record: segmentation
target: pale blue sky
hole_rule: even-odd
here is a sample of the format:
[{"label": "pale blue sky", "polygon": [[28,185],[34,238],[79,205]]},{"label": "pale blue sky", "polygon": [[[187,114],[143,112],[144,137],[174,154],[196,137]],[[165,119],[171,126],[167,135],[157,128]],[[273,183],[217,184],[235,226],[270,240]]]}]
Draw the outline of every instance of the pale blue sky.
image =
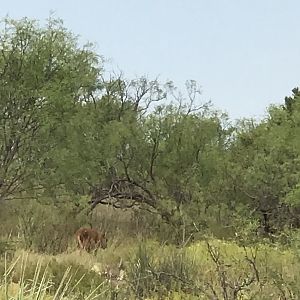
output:
[{"label": "pale blue sky", "polygon": [[203,99],[212,101],[217,108],[228,112],[231,118],[262,116],[270,103],[283,103],[284,96],[291,94],[291,89],[300,84],[300,1],[296,0],[100,0],[73,1],[69,0],[29,0],[25,1],[10,0],[1,2],[0,10],[2,18],[7,14],[12,18],[28,17],[44,20],[49,16],[50,10],[54,10],[56,16],[63,19],[67,28],[80,35],[84,41],[97,42],[97,52],[112,61],[112,65],[122,70],[127,77],[147,75],[151,78],[158,76],[161,80],[170,79],[182,87],[186,79],[196,79],[202,87]]}]

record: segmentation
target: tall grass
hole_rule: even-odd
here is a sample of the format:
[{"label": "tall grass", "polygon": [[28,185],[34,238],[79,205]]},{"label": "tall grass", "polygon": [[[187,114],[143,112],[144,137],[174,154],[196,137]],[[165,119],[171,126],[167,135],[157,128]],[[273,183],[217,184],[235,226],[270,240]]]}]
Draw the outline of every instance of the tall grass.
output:
[{"label": "tall grass", "polygon": [[[169,240],[164,244],[164,237],[169,236],[164,227],[157,228],[141,215],[137,216],[129,212],[125,214],[108,208],[95,211],[92,219],[93,227],[107,229],[109,238],[109,244],[107,249],[99,251],[96,256],[75,251],[74,230],[85,224],[85,218],[79,215],[77,219],[72,218],[72,212],[67,208],[62,215],[52,213],[52,208],[41,207],[35,211],[29,205],[27,209],[19,207],[23,214],[12,212],[6,215],[0,212],[1,219],[0,256],[0,300],[41,299],[45,300],[76,299],[81,300],[90,299],[127,300],[136,299],[165,299],[240,299],[300,299],[300,255],[299,249],[300,233],[287,236],[289,243],[285,248],[259,243],[237,243],[211,238],[207,240],[199,233],[198,242],[194,241],[188,246],[185,242],[179,247]],[[122,260],[124,277],[121,282],[116,279],[120,273],[117,266]],[[155,229],[162,232],[161,239]],[[70,220],[66,227],[65,218]]]},{"label": "tall grass", "polygon": [[[0,263],[0,300],[12,300],[33,299],[51,300],[76,299],[80,300],[89,299],[107,299],[111,300],[138,299],[230,299],[300,299],[300,261],[291,249],[285,250],[280,250],[274,247],[263,245],[258,245],[254,248],[247,247],[243,248],[232,242],[227,242],[216,240],[196,243],[191,246],[180,248],[170,245],[162,245],[149,239],[142,241],[137,239],[132,243],[112,244],[105,250],[99,252],[96,256],[77,252],[68,252],[57,255],[49,255],[17,250],[13,259],[7,256]],[[117,278],[120,273],[118,267],[121,258],[125,275],[121,282]]]},{"label": "tall grass", "polygon": [[[76,272],[71,272],[73,267],[67,267],[63,273],[57,286],[53,280],[53,277],[49,271],[49,262],[45,267],[43,264],[41,259],[38,260],[34,268],[34,273],[31,279],[27,277],[27,269],[33,267],[28,264],[28,253],[21,256],[9,263],[6,256],[4,260],[4,272],[0,286],[0,300],[44,300],[83,299],[87,300],[98,299],[107,299],[105,294],[108,292],[109,288],[104,280],[88,293],[84,295],[80,295],[76,289],[87,274],[80,275],[80,278],[76,279]],[[14,279],[14,274],[17,270],[17,264],[20,271],[20,277],[16,283]]]}]

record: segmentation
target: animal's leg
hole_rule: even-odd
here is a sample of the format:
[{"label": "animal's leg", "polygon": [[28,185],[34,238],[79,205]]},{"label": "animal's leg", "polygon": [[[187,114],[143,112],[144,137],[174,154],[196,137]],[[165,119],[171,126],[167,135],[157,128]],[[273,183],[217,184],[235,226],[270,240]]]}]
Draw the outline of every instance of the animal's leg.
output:
[{"label": "animal's leg", "polygon": [[91,250],[91,240],[89,237],[85,242],[85,250],[88,252],[92,251]]},{"label": "animal's leg", "polygon": [[101,246],[101,240],[100,240],[96,242],[95,245],[94,255],[96,255],[100,246]]},{"label": "animal's leg", "polygon": [[84,250],[88,252],[89,252],[89,241],[87,240],[85,240],[84,245]]},{"label": "animal's leg", "polygon": [[94,247],[93,253],[95,257],[97,255],[98,247]]},{"label": "animal's leg", "polygon": [[85,248],[84,245],[83,240],[82,242],[81,237],[79,234],[77,237],[77,245],[80,250],[83,250]]}]

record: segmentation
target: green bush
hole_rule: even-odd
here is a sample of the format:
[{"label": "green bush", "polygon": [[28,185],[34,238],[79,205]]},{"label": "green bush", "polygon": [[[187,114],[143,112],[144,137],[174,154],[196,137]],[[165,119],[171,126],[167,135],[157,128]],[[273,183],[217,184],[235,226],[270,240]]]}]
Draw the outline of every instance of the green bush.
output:
[{"label": "green bush", "polygon": [[22,207],[16,209],[18,214],[18,229],[21,234],[24,247],[37,252],[52,254],[62,253],[67,250],[69,245],[70,239],[73,239],[76,231],[80,226],[86,222],[85,216],[78,214],[66,206],[56,206],[52,204],[48,204],[43,205],[35,201],[31,201]]},{"label": "green bush", "polygon": [[187,295],[198,295],[202,294],[201,290],[197,285],[197,266],[193,260],[185,249],[177,249],[173,247],[168,247],[165,249],[161,248],[155,250],[145,243],[140,243],[128,264],[128,279],[131,288],[138,299],[143,299],[152,295],[159,295],[163,297],[175,291]]},{"label": "green bush", "polygon": [[194,293],[198,294],[200,289],[197,286],[197,279],[199,275],[198,267],[193,259],[188,252],[184,249],[171,249],[169,253],[160,257],[156,271],[156,275],[161,285],[168,291],[183,291],[189,293]]},{"label": "green bush", "polygon": [[144,245],[145,244],[140,243],[137,248],[130,261],[128,265],[128,278],[131,287],[134,293],[138,299],[142,299],[146,296],[156,291],[156,287],[158,283],[156,278],[153,276],[154,264],[152,255],[151,250]]}]

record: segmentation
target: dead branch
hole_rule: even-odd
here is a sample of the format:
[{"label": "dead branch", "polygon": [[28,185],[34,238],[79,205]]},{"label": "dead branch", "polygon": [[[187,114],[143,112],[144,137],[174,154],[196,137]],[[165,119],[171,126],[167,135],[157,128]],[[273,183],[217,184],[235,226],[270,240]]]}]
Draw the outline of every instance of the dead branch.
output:
[{"label": "dead branch", "polygon": [[155,209],[157,204],[154,195],[145,187],[129,178],[124,179],[117,179],[112,181],[109,187],[94,187],[92,191],[92,195],[90,203],[93,210],[98,204],[102,204],[111,205],[117,208],[131,208],[137,205],[147,204],[149,206]]}]

